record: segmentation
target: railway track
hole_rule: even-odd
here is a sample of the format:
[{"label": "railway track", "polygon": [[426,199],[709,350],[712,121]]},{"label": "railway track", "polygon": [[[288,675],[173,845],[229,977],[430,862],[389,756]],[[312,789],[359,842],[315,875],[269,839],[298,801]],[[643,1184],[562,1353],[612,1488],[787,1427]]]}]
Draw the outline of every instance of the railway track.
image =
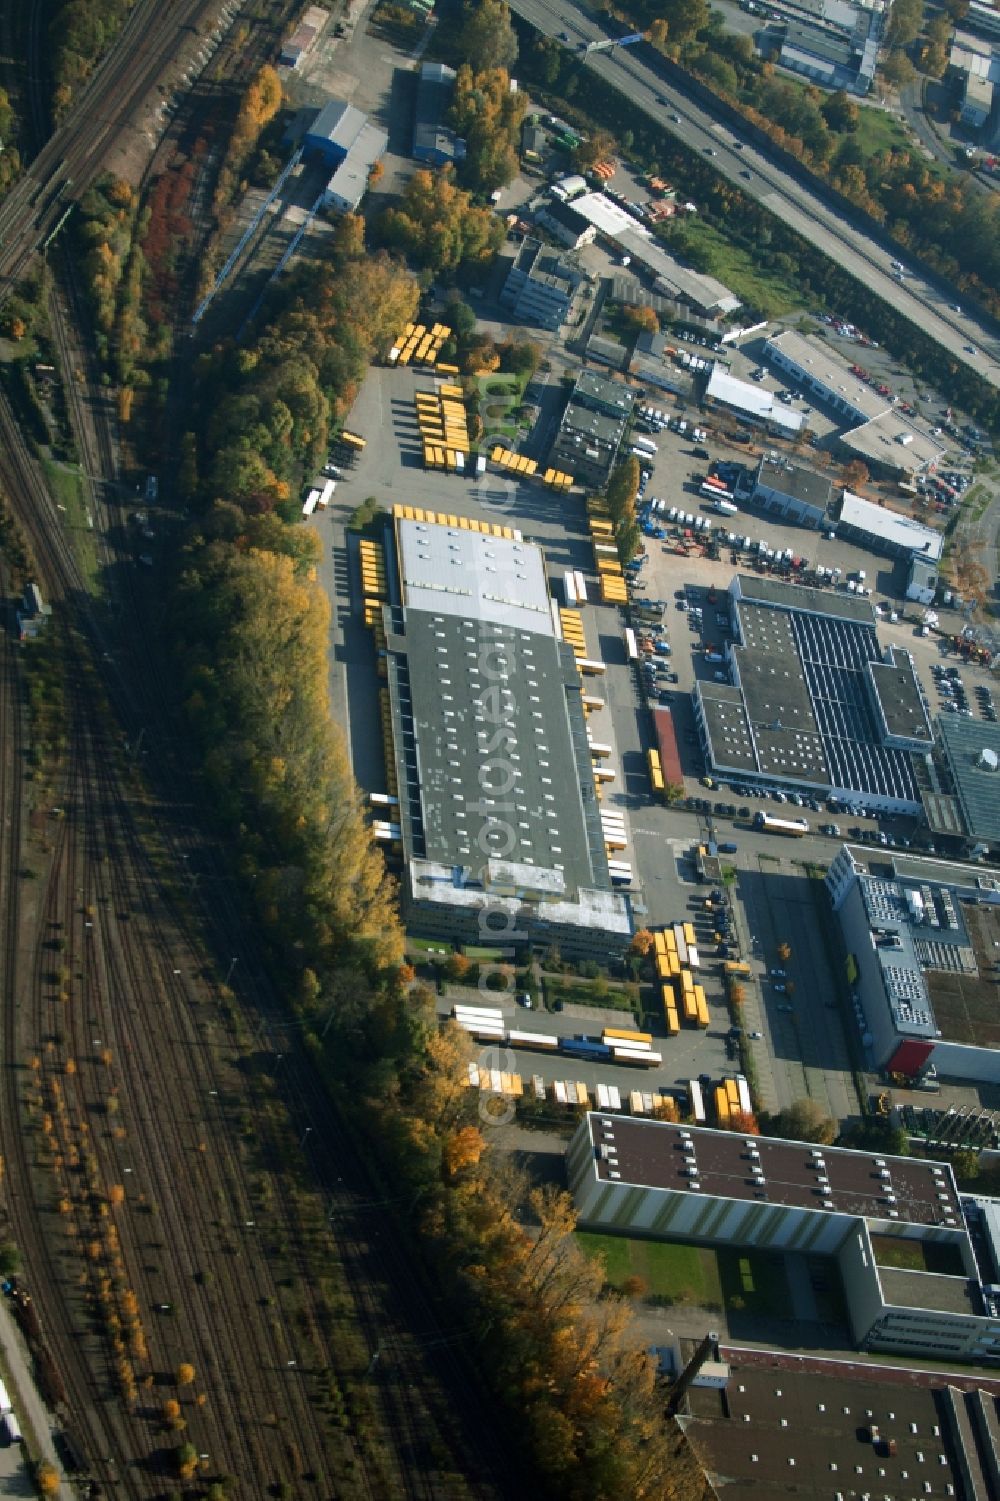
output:
[{"label": "railway track", "polygon": [[[28,1035],[53,1042],[43,1057],[41,1084],[67,1083],[76,1116],[88,1120],[103,1081],[98,1053],[110,1048],[126,1134],[100,1146],[101,1182],[128,1185],[119,1216],[122,1254],[158,1369],[191,1358],[210,1392],[209,1406],[192,1417],[191,1430],[217,1465],[263,1496],[280,1462],[342,1494],[332,1462],[351,1462],[353,1495],[494,1497],[508,1460],[493,1448],[494,1417],[467,1391],[470,1371],[452,1358],[456,1336],[442,1331],[430,1300],[416,1290],[404,1252],[389,1253],[361,1210],[373,1191],[359,1166],[328,1180],[350,1327],[357,1321],[365,1338],[359,1353],[339,1354],[325,1335],[329,1313],[298,1258],[299,1308],[285,1307],[265,1252],[254,1251],[262,1212],[249,1187],[247,1160],[232,1116],[250,1121],[256,1139],[273,1138],[272,1101],[259,1096],[241,1072],[247,1029],[283,1016],[223,861],[186,814],[193,806],[179,736],[166,711],[173,695],[164,662],[149,644],[157,622],[129,557],[109,533],[117,510],[98,489],[94,512],[107,566],[121,578],[117,629],[85,598],[69,542],[6,404],[0,401],[0,458],[37,557],[42,583],[73,623],[71,660],[73,733],[62,798],[71,814],[54,839],[42,921],[65,939],[66,966],[79,985],[56,1033],[39,932],[28,981],[12,949],[6,973],[3,1103],[9,1133],[24,1111],[16,1067]],[[129,1408],[113,1398],[112,1349],[70,1284],[42,1205],[46,1187],[25,1147],[7,1174],[16,1200],[16,1235],[38,1277],[42,1321],[65,1383],[76,1431],[101,1481],[127,1496],[147,1496],[164,1480],[148,1468],[165,1442],[160,1428],[150,1435],[149,1397]],[[85,398],[98,388],[70,330],[82,313],[71,281],[65,310],[55,309],[55,337],[65,369],[83,368],[86,382],[68,398],[87,474],[113,480],[117,464],[111,414]],[[335,1452],[316,1408],[319,1377],[325,1369],[371,1396],[372,1441],[349,1435]],[[307,1097],[311,1129],[331,1154],[350,1144],[295,1041],[277,1102],[294,1113]],[[135,746],[145,725],[157,752],[149,767],[159,799],[150,809],[132,790],[117,738],[85,682],[113,646],[123,666],[101,667],[113,719]],[[216,950],[240,961],[233,1023],[220,1025],[218,988],[198,980],[211,941]],[[175,873],[195,863],[199,876],[181,907],[166,893],[136,812],[156,824],[163,857]],[[271,1186],[274,1226],[299,1223],[291,1182],[279,1174]],[[141,1195],[155,1199],[165,1240],[140,1233]],[[7,881],[7,942],[23,922],[17,882]],[[225,1035],[226,1066],[203,1043],[206,1023]],[[205,1226],[196,1207],[208,1202],[222,1223]],[[13,808],[19,779],[11,769],[3,796]],[[305,1331],[315,1343],[310,1366],[299,1361]],[[3,870],[17,863],[12,840],[6,841]]]}]

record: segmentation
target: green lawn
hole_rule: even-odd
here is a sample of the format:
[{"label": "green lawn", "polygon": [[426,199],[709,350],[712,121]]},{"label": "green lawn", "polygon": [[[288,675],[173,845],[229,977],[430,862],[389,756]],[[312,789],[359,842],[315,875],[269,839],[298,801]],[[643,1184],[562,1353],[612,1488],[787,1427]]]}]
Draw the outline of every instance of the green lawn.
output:
[{"label": "green lawn", "polygon": [[573,1002],[591,1006],[608,1008],[633,1013],[639,1009],[639,986],[619,987],[600,980],[592,982],[557,979],[544,973],[541,980],[546,1008],[551,1010],[556,1000],[564,1003]]},{"label": "green lawn", "polygon": [[755,1314],[776,1317],[792,1317],[791,1300],[782,1256],[759,1251],[723,1249],[717,1253],[720,1280],[726,1306]]},{"label": "green lawn", "polygon": [[509,414],[522,403],[524,385],[517,376],[509,373],[494,372],[478,378],[480,394],[480,413],[484,426],[484,445],[503,437],[515,442],[519,434],[518,426]]},{"label": "green lawn", "polygon": [[866,158],[884,150],[909,148],[910,144],[908,135],[896,117],[881,109],[861,106],[859,110],[859,126],[853,137]]},{"label": "green lawn", "polygon": [[872,1247],[876,1262],[880,1266],[910,1271],[929,1272],[944,1275],[960,1276],[964,1273],[961,1258],[955,1247],[945,1244],[939,1245],[908,1240],[892,1236],[872,1236]]},{"label": "green lawn", "polygon": [[46,459],[43,465],[49,486],[57,501],[65,510],[61,515],[71,539],[86,587],[91,594],[99,594],[102,588],[96,538],[88,512],[88,502],[82,473],[78,468]]},{"label": "green lawn", "polygon": [[715,1253],[708,1249],[679,1243],[630,1239],[626,1237],[580,1231],[576,1237],[587,1255],[604,1257],[608,1285],[620,1288],[628,1276],[640,1276],[648,1288],[649,1296],[665,1302],[694,1304],[721,1309],[722,1295]]},{"label": "green lawn", "polygon": [[749,253],[728,241],[720,232],[700,218],[692,216],[681,222],[675,220],[671,233],[664,241],[666,248],[681,259],[690,259],[695,268],[720,279],[736,293],[746,305],[756,308],[765,318],[773,318],[803,308],[803,292],[793,281],[785,279],[780,272],[755,265]]}]

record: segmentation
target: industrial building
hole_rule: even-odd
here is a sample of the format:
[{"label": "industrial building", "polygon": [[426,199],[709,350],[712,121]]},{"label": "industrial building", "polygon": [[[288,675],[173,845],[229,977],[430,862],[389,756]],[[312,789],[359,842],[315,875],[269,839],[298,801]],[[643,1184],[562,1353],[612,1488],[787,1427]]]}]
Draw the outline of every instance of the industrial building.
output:
[{"label": "industrial building", "polygon": [[365,114],[345,101],[333,99],[328,101],[319,111],[304,135],[303,151],[307,160],[319,163],[331,173],[324,194],[324,206],[343,212],[354,212],[367,189],[371,169],[382,157],[388,145],[387,134],[369,122]]},{"label": "industrial building", "polygon": [[331,12],[319,6],[309,6],[295,30],[281,46],[278,59],[279,65],[294,69],[298,69],[313,50],[316,42],[330,18]]},{"label": "industrial building", "polygon": [[909,655],[878,646],[873,609],[865,598],[785,583],[770,577],[737,575],[731,583],[733,638],[726,646],[729,683],[697,681],[694,691],[695,720],[708,767],[713,775],[753,784],[842,799],[875,812],[918,814],[921,806],[911,753],[931,750],[933,737],[926,704]]},{"label": "industrial building", "polygon": [[[844,846],[829,867],[825,883],[839,921],[861,1040],[872,1066],[915,1079],[933,1068],[940,1075],[983,1083],[1000,1081],[1000,988],[993,973],[992,934],[1000,934],[1000,882],[978,867],[902,855],[865,862],[863,851]],[[982,943],[989,942],[988,971],[984,972]]]},{"label": "industrial building", "polygon": [[630,900],[612,889],[585,721],[580,674],[572,647],[562,639],[547,587],[543,550],[498,526],[462,526],[458,518],[409,517],[397,506],[389,545],[398,566],[386,569],[388,601],[382,609],[393,778],[398,790],[398,830],[405,864],[401,882],[404,917],[411,930],[448,941],[557,944],[564,953],[604,960],[628,946],[633,930]]},{"label": "industrial building", "polygon": [[742,421],[787,438],[795,438],[805,425],[803,415],[777,399],[772,392],[760,386],[742,381],[731,375],[725,366],[716,361],[712,368],[705,391],[704,399],[707,406],[720,405],[737,413]]},{"label": "industrial building", "polygon": [[860,456],[871,469],[893,476],[923,472],[938,462],[945,451],[928,427],[898,411],[890,394],[859,378],[844,359],[821,338],[786,330],[766,340],[765,355],[776,368],[842,418],[847,425],[839,440],[852,456]]},{"label": "industrial building", "polygon": [[544,246],[536,239],[527,236],[521,243],[508,273],[499,298],[501,304],[509,308],[517,322],[533,324],[556,332],[566,319],[576,290],[583,278],[582,272],[566,257]]},{"label": "industrial building", "polygon": [[[718,1362],[706,1362],[688,1387],[677,1420],[702,1467],[712,1494],[766,1499],[804,1497],[834,1501],[835,1495],[904,1498],[921,1495],[985,1501],[1000,1485],[997,1464],[1000,1383],[994,1379],[948,1372],[916,1382],[909,1368],[866,1361],[723,1347]],[[711,1379],[716,1364],[722,1367],[722,1381]]]},{"label": "industrial building", "polygon": [[928,823],[932,830],[961,840],[963,848],[972,853],[1000,852],[1000,780],[996,763],[1000,753],[1000,728],[988,721],[964,718],[957,714],[941,714],[936,721],[935,757],[928,773],[930,779],[923,800]]},{"label": "industrial building", "polygon": [[760,461],[754,480],[754,486],[751,498],[753,502],[785,520],[792,521],[807,527],[818,528],[824,523],[830,503],[832,492],[831,480],[775,455],[765,455]]},{"label": "industrial building", "polygon": [[937,564],[942,556],[944,540],[942,533],[890,508],[867,501],[845,489],[840,503],[837,527],[838,535],[859,543],[869,550],[890,557],[909,558],[916,554],[931,564]]},{"label": "industrial building", "polygon": [[989,79],[970,74],[966,77],[961,106],[960,117],[963,124],[974,130],[982,130],[989,122],[993,111],[994,93],[994,85]]},{"label": "industrial building", "polygon": [[597,228],[568,202],[555,198],[542,206],[535,214],[535,222],[542,228],[546,230],[564,247],[573,250],[594,242],[597,237]]},{"label": "industrial building", "polygon": [[879,4],[856,4],[849,0],[818,0],[814,3],[796,0],[787,23],[779,58],[781,64],[823,86],[863,95],[869,93],[874,75],[887,7]]},{"label": "industrial building", "polygon": [[584,370],[579,376],[563,417],[550,454],[550,463],[575,476],[577,482],[599,488],[604,486],[616,461],[631,416],[635,398],[633,391],[622,383],[605,379]]},{"label": "industrial building", "polygon": [[572,203],[558,201],[546,205],[536,216],[538,222],[550,228],[556,223],[566,226],[561,241],[569,245],[573,226],[583,222],[608,242],[623,259],[623,264],[631,263],[651,277],[656,290],[684,304],[700,315],[718,317],[738,309],[741,303],[731,291],[716,279],[684,266],[668,253],[649,228],[624,207],[603,193],[589,192],[572,198]]},{"label": "industrial building", "polygon": [[[840,1274],[853,1338],[860,1348],[952,1360],[1000,1364],[1000,1311],[997,1287],[999,1246],[978,1241],[985,1266],[978,1263],[952,1170],[947,1164],[634,1118],[588,1113],[578,1127],[568,1153],[568,1176],[582,1228],[728,1247],[751,1247],[834,1259]],[[948,1270],[902,1271],[880,1247],[888,1240],[932,1246],[936,1265]]]},{"label": "industrial building", "polygon": [[441,62],[422,63],[415,102],[412,154],[418,161],[437,166],[453,165],[464,160],[466,153],[466,142],[444,122],[451,100],[457,75],[453,69]]}]

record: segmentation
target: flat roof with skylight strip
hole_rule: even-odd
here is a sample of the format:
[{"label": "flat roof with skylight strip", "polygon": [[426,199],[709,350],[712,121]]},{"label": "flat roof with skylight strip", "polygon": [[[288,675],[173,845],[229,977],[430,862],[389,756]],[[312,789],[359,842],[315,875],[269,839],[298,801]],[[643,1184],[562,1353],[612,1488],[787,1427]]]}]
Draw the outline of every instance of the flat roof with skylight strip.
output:
[{"label": "flat roof with skylight strip", "polygon": [[403,604],[407,607],[513,627],[551,636],[553,631],[542,551],[530,543],[428,522],[398,520],[397,533]]}]

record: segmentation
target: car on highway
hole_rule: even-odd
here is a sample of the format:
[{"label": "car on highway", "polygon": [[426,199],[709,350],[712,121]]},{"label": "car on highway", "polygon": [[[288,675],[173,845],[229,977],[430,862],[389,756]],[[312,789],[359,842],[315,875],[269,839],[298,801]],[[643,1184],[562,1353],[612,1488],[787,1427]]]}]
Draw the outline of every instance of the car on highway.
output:
[{"label": "car on highway", "polygon": [[770,970],[770,974],[772,978],[782,980],[787,978],[787,972],[781,968],[775,967]]},{"label": "car on highway", "polygon": [[741,171],[741,177],[747,180],[752,180],[752,174],[750,170],[745,169]]},{"label": "car on highway", "polygon": [[679,114],[673,113],[670,117],[674,123],[681,123],[681,118]]},{"label": "car on highway", "polygon": [[710,146],[704,148],[705,153],[712,157],[716,157],[717,153],[716,149]]},{"label": "car on highway", "polygon": [[975,346],[970,345],[963,346],[965,352],[974,357],[978,357],[978,352]]},{"label": "car on highway", "polygon": [[793,1014],[794,1008],[789,1004],[779,1004],[776,1008],[777,1011],[789,1014]]},{"label": "car on highway", "polygon": [[760,1031],[750,1031],[748,1037],[752,1040],[761,1040],[763,1035]]}]

